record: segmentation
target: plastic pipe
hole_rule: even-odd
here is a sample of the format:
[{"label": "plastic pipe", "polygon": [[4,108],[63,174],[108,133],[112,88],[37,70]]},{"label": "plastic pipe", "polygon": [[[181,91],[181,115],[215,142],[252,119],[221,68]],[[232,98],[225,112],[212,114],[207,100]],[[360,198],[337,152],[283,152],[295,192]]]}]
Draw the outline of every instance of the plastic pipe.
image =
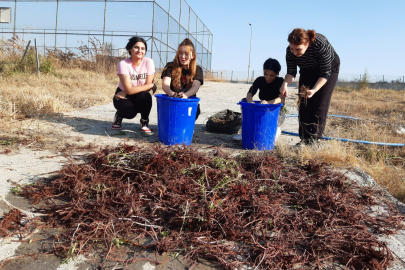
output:
[{"label": "plastic pipe", "polygon": [[[325,137],[325,136],[320,139],[329,140],[334,140],[346,142],[360,143],[363,144],[380,145],[385,146],[404,147],[405,145],[405,144],[392,143],[376,142],[369,141],[357,140],[341,138]],[[349,119],[360,120],[362,119],[348,116],[340,115],[328,115],[328,117],[336,117]],[[299,134],[297,133],[292,132],[282,131],[283,134],[286,134],[295,136],[299,136]],[[284,117],[298,117],[298,114],[289,114],[291,115],[287,115]]]}]

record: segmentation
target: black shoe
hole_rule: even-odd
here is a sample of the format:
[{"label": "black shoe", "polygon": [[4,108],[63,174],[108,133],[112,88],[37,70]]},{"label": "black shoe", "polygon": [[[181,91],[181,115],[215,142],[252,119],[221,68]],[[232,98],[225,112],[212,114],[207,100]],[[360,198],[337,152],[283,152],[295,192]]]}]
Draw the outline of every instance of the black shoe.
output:
[{"label": "black shoe", "polygon": [[118,117],[118,111],[117,111],[114,116],[114,119],[112,125],[112,129],[119,130],[121,130],[122,126],[122,122],[123,118]]},{"label": "black shoe", "polygon": [[141,132],[146,133],[151,133],[151,130],[148,125],[149,125],[149,120],[150,119],[146,120],[141,119],[140,121],[141,125]]}]

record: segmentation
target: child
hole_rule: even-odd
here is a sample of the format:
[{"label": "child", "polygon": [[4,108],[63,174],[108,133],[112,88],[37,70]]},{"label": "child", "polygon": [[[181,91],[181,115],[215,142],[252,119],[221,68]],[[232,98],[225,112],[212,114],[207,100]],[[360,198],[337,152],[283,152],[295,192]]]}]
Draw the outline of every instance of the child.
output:
[{"label": "child", "polygon": [[[253,97],[259,89],[259,94],[260,104],[275,104],[284,103],[285,99],[280,93],[279,90],[283,83],[284,79],[278,76],[281,69],[281,65],[276,59],[268,58],[263,65],[264,76],[256,78],[253,84],[250,88],[247,94],[246,98],[242,99],[242,101],[253,103]],[[234,140],[242,140],[242,136],[243,135],[239,134],[233,137]],[[284,120],[284,114],[283,117],[279,119],[278,126],[281,126]],[[278,127],[277,132],[276,140],[281,132],[281,131]],[[280,114],[282,114],[282,110],[280,110]]]}]

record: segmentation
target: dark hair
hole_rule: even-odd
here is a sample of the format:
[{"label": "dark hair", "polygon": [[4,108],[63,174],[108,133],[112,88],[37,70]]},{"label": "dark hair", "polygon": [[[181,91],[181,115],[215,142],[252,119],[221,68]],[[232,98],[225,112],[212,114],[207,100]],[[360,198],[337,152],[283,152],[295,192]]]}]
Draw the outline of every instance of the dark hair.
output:
[{"label": "dark hair", "polygon": [[315,40],[316,36],[316,34],[315,30],[305,30],[300,28],[296,28],[289,34],[288,38],[288,42],[295,45],[307,44],[308,42],[311,44],[313,44]]},{"label": "dark hair", "polygon": [[263,66],[263,70],[270,70],[274,71],[278,75],[281,69],[281,66],[279,62],[275,59],[269,58],[264,62]]},{"label": "dark hair", "polygon": [[147,44],[145,40],[145,39],[142,38],[137,36],[133,36],[135,37],[130,38],[126,46],[126,49],[131,56],[131,54],[130,49],[138,42],[142,42],[145,46],[145,53],[147,50]]}]

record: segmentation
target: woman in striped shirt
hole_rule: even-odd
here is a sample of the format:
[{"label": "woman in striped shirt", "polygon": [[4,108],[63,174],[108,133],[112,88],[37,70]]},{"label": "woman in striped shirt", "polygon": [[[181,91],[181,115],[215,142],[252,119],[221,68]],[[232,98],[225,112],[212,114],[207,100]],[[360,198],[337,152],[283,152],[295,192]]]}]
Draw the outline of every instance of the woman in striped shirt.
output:
[{"label": "woman in striped shirt", "polygon": [[288,96],[287,86],[292,83],[297,73],[297,66],[300,68],[299,89],[304,86],[308,88],[304,94],[304,98],[300,96],[299,113],[299,135],[302,141],[297,145],[306,144],[311,144],[321,138],[325,128],[327,115],[333,90],[337,82],[340,64],[339,57],[324,35],[317,33],[313,30],[307,30],[296,28],[289,34],[288,39],[289,45],[286,51],[287,73],[283,84],[280,89],[280,93],[284,96]]}]

